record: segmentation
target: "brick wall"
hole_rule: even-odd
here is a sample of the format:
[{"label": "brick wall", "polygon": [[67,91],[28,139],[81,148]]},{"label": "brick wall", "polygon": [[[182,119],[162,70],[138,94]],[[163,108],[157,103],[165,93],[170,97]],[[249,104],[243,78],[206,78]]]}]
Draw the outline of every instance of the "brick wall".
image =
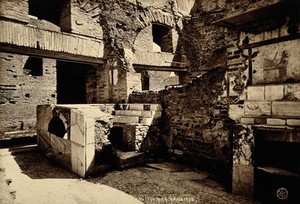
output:
[{"label": "brick wall", "polygon": [[137,53],[139,49],[145,51],[153,52],[153,42],[152,29],[152,25],[148,26],[142,30],[140,31],[135,40],[134,44],[134,48],[137,49]]},{"label": "brick wall", "polygon": [[36,106],[39,104],[45,104],[56,103],[56,61],[49,59],[42,59],[43,64],[42,76],[35,76],[29,75],[29,71],[23,69],[29,57],[25,56],[10,54],[0,53],[0,79],[1,83],[0,88],[0,132],[22,130],[35,129],[36,117]]}]

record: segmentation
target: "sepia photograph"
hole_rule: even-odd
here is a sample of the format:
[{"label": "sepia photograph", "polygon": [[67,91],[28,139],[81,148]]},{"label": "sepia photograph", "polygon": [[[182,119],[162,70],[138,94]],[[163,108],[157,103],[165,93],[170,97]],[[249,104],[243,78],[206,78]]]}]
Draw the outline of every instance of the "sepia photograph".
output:
[{"label": "sepia photograph", "polygon": [[300,204],[300,0],[0,0],[0,204]]}]

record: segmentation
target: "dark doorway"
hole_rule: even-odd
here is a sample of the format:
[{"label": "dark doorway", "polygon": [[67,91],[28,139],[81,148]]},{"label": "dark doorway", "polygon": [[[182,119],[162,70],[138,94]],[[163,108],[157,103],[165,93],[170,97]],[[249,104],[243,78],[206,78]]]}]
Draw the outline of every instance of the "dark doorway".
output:
[{"label": "dark doorway", "polygon": [[110,133],[108,137],[109,140],[114,147],[118,149],[123,150],[123,127],[112,127],[110,131]]},{"label": "dark doorway", "polygon": [[87,103],[86,96],[86,81],[87,69],[91,66],[84,64],[59,61],[57,63],[57,103],[60,104],[83,104]]},{"label": "dark doorway", "polygon": [[61,8],[63,4],[64,1],[62,0],[29,0],[28,2],[29,10],[29,14],[33,16],[35,16],[39,19],[42,19],[51,22],[56,25],[59,26],[60,26],[60,18]]}]

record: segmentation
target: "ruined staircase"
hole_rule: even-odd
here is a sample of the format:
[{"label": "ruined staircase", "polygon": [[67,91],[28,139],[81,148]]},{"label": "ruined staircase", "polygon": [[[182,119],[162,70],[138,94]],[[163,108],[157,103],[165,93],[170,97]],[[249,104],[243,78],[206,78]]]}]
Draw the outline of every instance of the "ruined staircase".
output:
[{"label": "ruined staircase", "polygon": [[113,120],[114,126],[130,124],[131,125],[151,125],[153,120],[153,119],[161,116],[161,106],[158,104],[120,104],[120,108],[119,110],[115,110],[115,114],[113,118]]},{"label": "ruined staircase", "polygon": [[143,164],[145,160],[144,153],[139,151],[143,140],[146,136],[150,126],[152,125],[155,120],[161,116],[161,106],[158,104],[119,104],[119,109],[115,110],[115,114],[113,117],[113,126],[123,128],[123,146],[127,151],[122,150],[118,149],[116,153],[116,166],[121,169],[135,166]]}]

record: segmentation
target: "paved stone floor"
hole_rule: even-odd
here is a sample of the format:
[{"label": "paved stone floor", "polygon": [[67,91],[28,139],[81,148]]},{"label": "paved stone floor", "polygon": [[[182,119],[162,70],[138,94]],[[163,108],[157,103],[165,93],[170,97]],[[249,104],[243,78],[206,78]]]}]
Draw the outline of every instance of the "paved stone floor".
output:
[{"label": "paved stone floor", "polygon": [[251,200],[244,197],[230,194],[214,178],[211,174],[184,166],[172,163],[150,164],[146,166],[128,169],[121,171],[116,170],[111,172],[82,180],[76,175],[60,167],[48,160],[41,154],[37,152],[30,152],[7,157],[0,156],[0,166],[6,166],[6,177],[13,178],[13,183],[18,186],[16,192],[17,203],[53,203],[53,199],[59,203],[139,203],[138,199],[144,203],[154,204],[171,203],[200,203],[211,204],[209,203],[223,204],[228,203],[245,204],[256,203]]}]

